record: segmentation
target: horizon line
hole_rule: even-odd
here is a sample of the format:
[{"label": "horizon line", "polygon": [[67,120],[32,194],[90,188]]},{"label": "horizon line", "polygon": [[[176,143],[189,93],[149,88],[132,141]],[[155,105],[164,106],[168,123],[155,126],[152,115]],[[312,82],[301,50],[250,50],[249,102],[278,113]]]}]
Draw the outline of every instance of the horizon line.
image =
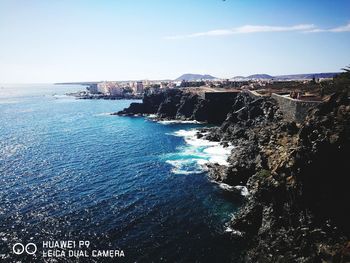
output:
[{"label": "horizon line", "polygon": [[174,79],[167,78],[161,79],[147,79],[149,78],[141,79],[117,80],[101,80],[97,81],[95,80],[73,81],[64,81],[42,82],[0,82],[0,85],[5,85],[26,84],[52,84],[56,85],[65,84],[78,84],[82,85],[84,83],[91,83],[110,82],[114,82],[112,81],[119,82],[144,81],[146,80],[151,81],[173,81],[182,76],[183,75],[189,74],[194,75],[208,75],[214,77],[214,79],[231,79],[237,77],[242,77],[246,78],[250,76],[257,75],[268,75],[272,77],[290,76],[297,75],[302,75],[323,74],[329,74],[342,73],[342,71],[322,71],[324,72],[319,72],[299,73],[281,74],[275,75],[277,74],[260,73],[256,73],[245,76],[241,75],[237,75],[232,77],[227,78],[223,77],[216,77],[210,74],[206,73],[203,74],[199,73],[185,73],[178,77]]}]

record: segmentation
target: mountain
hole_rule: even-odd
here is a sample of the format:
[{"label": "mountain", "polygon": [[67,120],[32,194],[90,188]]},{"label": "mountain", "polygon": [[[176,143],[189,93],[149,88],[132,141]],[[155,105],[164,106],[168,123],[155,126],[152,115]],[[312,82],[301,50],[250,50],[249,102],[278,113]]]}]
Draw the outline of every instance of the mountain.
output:
[{"label": "mountain", "polygon": [[329,72],[327,73],[317,73],[299,74],[283,75],[273,76],[266,74],[256,74],[245,77],[239,76],[233,77],[232,80],[241,80],[245,79],[246,80],[259,79],[263,79],[268,80],[266,79],[283,80],[306,80],[313,79],[313,77],[318,78],[332,78],[338,74],[340,73],[338,72]]},{"label": "mountain", "polygon": [[245,79],[245,77],[243,76],[236,76],[230,79],[232,80],[236,80]]},{"label": "mountain", "polygon": [[245,78],[247,79],[273,79],[274,77],[270,75],[266,74],[253,74],[255,75],[251,75],[247,77]]},{"label": "mountain", "polygon": [[266,74],[253,74],[255,75],[246,76],[248,77],[240,76],[236,76],[232,78],[230,79],[232,80],[244,80],[261,79],[273,79],[274,77],[270,75]]},{"label": "mountain", "polygon": [[338,72],[335,72],[331,73],[314,73],[302,74],[284,75],[276,76],[273,78],[286,80],[301,79],[312,79],[313,77],[318,78],[332,78],[336,75],[340,73]]},{"label": "mountain", "polygon": [[179,77],[176,79],[175,80],[175,81],[179,81],[183,80],[188,81],[202,80],[209,80],[214,79],[216,78],[210,75],[204,74],[206,75],[197,74],[193,74],[187,73],[189,74],[184,74]]}]

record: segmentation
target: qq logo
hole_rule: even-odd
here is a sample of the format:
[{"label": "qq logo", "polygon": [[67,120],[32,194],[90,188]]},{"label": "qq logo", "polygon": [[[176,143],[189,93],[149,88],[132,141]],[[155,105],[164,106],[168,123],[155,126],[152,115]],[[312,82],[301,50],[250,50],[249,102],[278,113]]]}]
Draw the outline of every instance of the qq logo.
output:
[{"label": "qq logo", "polygon": [[33,255],[35,254],[37,250],[37,246],[33,243],[29,243],[24,246],[22,243],[17,243],[13,245],[13,253],[17,255],[20,255],[24,253],[25,252],[29,255]]}]

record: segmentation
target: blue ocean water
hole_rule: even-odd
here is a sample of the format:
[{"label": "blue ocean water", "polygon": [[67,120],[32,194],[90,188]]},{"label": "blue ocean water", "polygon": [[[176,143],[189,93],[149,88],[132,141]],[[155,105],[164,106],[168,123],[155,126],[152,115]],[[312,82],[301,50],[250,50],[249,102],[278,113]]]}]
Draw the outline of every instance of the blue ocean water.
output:
[{"label": "blue ocean water", "polygon": [[17,242],[32,242],[39,243],[43,240],[90,240],[92,247],[99,249],[121,249],[126,253],[123,262],[157,262],[161,261],[178,262],[226,262],[234,257],[234,249],[225,232],[225,225],[239,206],[239,200],[234,200],[215,184],[209,180],[199,164],[210,158],[210,152],[204,153],[205,149],[188,144],[179,134],[189,132],[201,125],[191,124],[162,124],[143,118],[122,117],[108,115],[129,105],[133,101],[77,100],[63,94],[83,89],[81,86],[34,85],[16,85],[0,87],[0,255],[6,259],[13,259],[12,245]]}]

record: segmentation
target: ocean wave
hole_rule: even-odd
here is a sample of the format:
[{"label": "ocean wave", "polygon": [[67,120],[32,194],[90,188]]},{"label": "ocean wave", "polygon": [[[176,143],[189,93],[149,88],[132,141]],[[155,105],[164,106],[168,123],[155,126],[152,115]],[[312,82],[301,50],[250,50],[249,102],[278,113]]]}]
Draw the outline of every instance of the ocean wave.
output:
[{"label": "ocean wave", "polygon": [[147,115],[144,116],[150,119],[154,119],[157,118],[157,114],[149,114]]},{"label": "ocean wave", "polygon": [[[175,124],[203,124],[203,122],[201,122],[194,120],[161,120],[157,122],[164,125]],[[154,116],[153,118],[155,118]]]},{"label": "ocean wave", "polygon": [[233,148],[233,146],[225,147],[218,142],[209,141],[201,138],[197,138],[198,129],[193,129],[185,130],[181,129],[169,135],[183,137],[186,143],[186,145],[178,148],[178,152],[173,153],[165,155],[166,162],[173,166],[172,172],[176,174],[182,174],[201,173],[207,170],[206,164],[211,163],[217,163],[221,165],[228,165],[227,159]]},{"label": "ocean wave", "polygon": [[198,130],[196,129],[193,129],[189,130],[180,130],[174,133],[175,136],[178,136],[183,137],[187,144],[197,147],[202,147],[202,151],[205,156],[207,161],[213,163],[217,163],[221,165],[228,165],[227,159],[231,152],[234,147],[231,145],[225,147],[218,142],[211,141],[197,137]]},{"label": "ocean wave", "polygon": [[223,147],[223,146],[219,144],[208,148],[207,148],[203,151],[205,152],[211,156],[211,157],[209,160],[209,162],[214,163],[219,163],[217,164],[228,166],[229,164],[227,160],[228,156],[230,155],[231,151],[234,147],[233,146]]},{"label": "ocean wave", "polygon": [[241,231],[235,230],[228,226],[227,228],[226,226],[225,232],[232,234],[230,235],[235,235],[241,237],[243,236],[243,233]]},{"label": "ocean wave", "polygon": [[180,160],[168,160],[165,162],[173,166],[171,172],[175,174],[198,174],[203,172],[203,171],[197,164],[197,160],[195,159],[184,159]]},{"label": "ocean wave", "polygon": [[112,113],[114,112],[105,112],[101,113],[95,114],[92,116],[112,116]]},{"label": "ocean wave", "polygon": [[236,185],[238,186],[231,186],[227,184],[223,183],[219,183],[219,187],[224,190],[234,192],[240,193],[240,195],[244,196],[248,196],[249,194],[249,192],[246,186]]},{"label": "ocean wave", "polygon": [[64,94],[53,94],[52,97],[59,98],[63,98],[72,97]]}]

